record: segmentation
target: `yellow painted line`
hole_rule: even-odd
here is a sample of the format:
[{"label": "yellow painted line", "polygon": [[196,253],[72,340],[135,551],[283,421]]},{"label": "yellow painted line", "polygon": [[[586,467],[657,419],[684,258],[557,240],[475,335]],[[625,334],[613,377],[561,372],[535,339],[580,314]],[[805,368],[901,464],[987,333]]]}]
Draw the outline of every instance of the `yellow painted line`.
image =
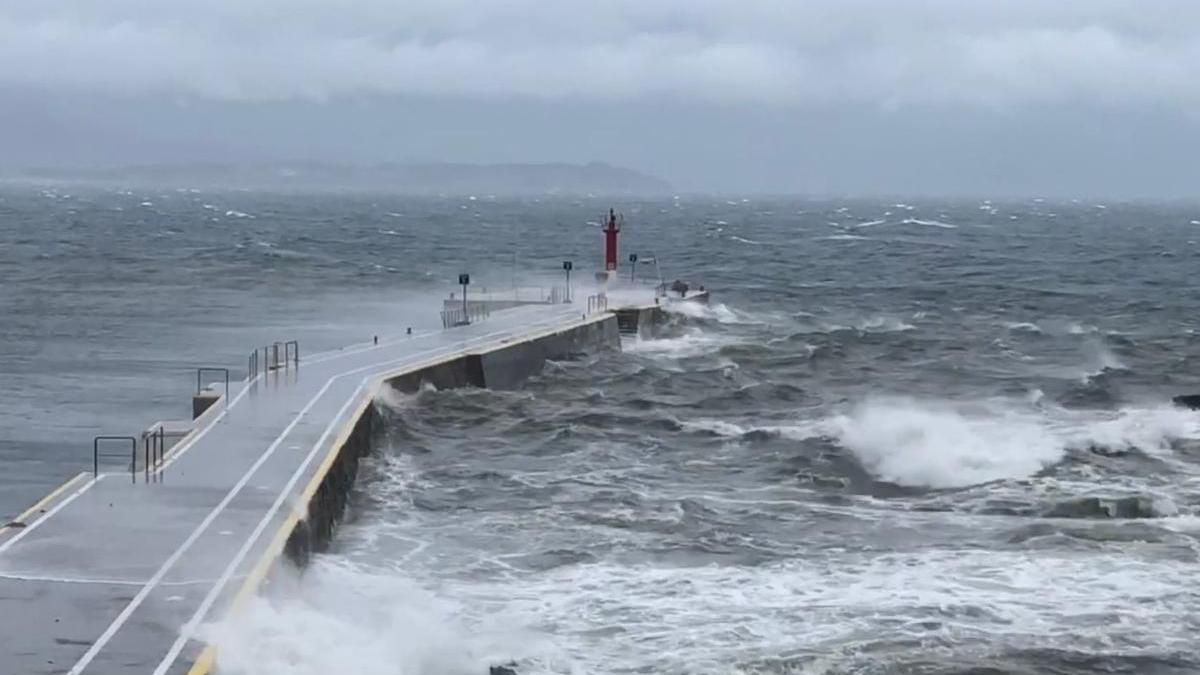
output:
[{"label": "yellow painted line", "polygon": [[[301,498],[293,502],[292,509],[253,569],[247,576],[231,603],[229,615],[236,614],[256,591],[286,544],[287,540],[306,512],[313,496],[328,473],[367,407],[372,404],[382,385],[389,379],[407,373],[422,370],[453,361],[468,355],[484,353],[484,350],[475,349],[449,355],[443,355],[415,364],[404,365],[374,377],[375,382],[353,414],[349,416],[341,431],[330,446],[323,460],[301,494]],[[206,643],[188,671],[188,675],[210,675],[216,666],[217,648],[211,643]],[[598,315],[588,319],[577,320],[564,326],[559,326],[523,337],[522,341],[531,341],[603,320],[606,315]],[[485,351],[490,351],[508,345],[502,341]]]},{"label": "yellow painted line", "polygon": [[[282,550],[301,518],[301,511],[294,506],[253,569],[244,581],[233,601],[229,613],[236,614],[256,591]],[[303,505],[305,513],[312,497],[318,489],[365,410],[377,394],[379,387],[378,381],[353,414],[348,418],[341,431],[329,448],[323,461],[294,505]],[[204,648],[189,670],[187,675],[205,675],[211,672],[216,660],[216,647],[209,642]],[[429,367],[422,364],[422,368]]]},{"label": "yellow painted line", "polygon": [[[16,517],[12,522],[19,522],[29,526],[29,519],[45,508],[48,504],[74,484],[88,475],[87,472],[81,472],[59,486],[46,495],[41,499]],[[0,534],[20,528],[7,524],[0,527]]]}]

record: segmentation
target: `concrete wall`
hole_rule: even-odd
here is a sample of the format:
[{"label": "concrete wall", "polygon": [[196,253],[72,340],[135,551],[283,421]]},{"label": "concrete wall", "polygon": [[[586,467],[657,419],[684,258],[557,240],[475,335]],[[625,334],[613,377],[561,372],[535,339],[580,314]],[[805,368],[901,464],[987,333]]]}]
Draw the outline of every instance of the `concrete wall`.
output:
[{"label": "concrete wall", "polygon": [[620,349],[620,343],[616,317],[609,315],[602,320],[585,324],[574,328],[545,335],[533,340],[517,342],[477,355],[482,376],[482,386],[503,390],[517,388],[528,377],[541,373],[547,360],[560,359],[601,349]]},{"label": "concrete wall", "polygon": [[669,320],[669,314],[657,304],[643,307],[621,308],[614,310],[618,320],[620,332],[624,334],[636,335],[644,339],[650,339],[658,336],[662,328]]},{"label": "concrete wall", "polygon": [[[469,386],[508,389],[519,387],[527,378],[541,372],[546,361],[598,350],[620,348],[617,318],[612,314],[563,330],[544,333],[484,351],[473,351],[409,372],[400,373],[388,379],[386,384],[404,392],[416,392],[427,382],[441,389]],[[308,505],[307,515],[290,533],[284,549],[287,556],[300,567],[306,565],[312,553],[325,550],[331,542],[335,529],[341,521],[356,478],[360,459],[371,451],[377,435],[382,432],[382,417],[374,405],[364,406],[342,446],[335,449],[336,455]]]},{"label": "concrete wall", "polygon": [[381,431],[382,417],[373,403],[363,409],[346,441],[337,451],[337,455],[308,504],[307,517],[299,522],[288,537],[284,550],[289,559],[301,567],[307,565],[312,553],[326,550],[332,540],[333,533],[345,514],[345,508],[357,476],[359,461],[371,451],[375,435]]},{"label": "concrete wall", "polygon": [[417,392],[426,382],[440,389],[447,389],[471,386],[484,387],[482,374],[468,364],[468,357],[464,355],[455,357],[421,369],[401,374],[389,379],[387,384],[398,390],[407,393]]}]

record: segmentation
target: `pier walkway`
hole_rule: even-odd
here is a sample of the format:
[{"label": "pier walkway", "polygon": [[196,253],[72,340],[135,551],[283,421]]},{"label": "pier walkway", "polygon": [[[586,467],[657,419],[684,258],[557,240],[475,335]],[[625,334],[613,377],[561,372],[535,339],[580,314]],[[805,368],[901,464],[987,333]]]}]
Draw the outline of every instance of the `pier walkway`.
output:
[{"label": "pier walkway", "polygon": [[[95,477],[90,472],[71,481],[24,522],[0,531],[0,675],[58,674],[159,675],[201,672],[209,666],[194,633],[201,624],[220,618],[238,593],[252,592],[285,542],[331,456],[385,378],[452,358],[603,320],[613,316],[574,305],[535,305],[497,312],[473,325],[387,339],[380,342],[302,358],[296,368],[279,369],[236,384],[148,476],[110,458]],[[81,448],[81,468],[92,461]]]}]

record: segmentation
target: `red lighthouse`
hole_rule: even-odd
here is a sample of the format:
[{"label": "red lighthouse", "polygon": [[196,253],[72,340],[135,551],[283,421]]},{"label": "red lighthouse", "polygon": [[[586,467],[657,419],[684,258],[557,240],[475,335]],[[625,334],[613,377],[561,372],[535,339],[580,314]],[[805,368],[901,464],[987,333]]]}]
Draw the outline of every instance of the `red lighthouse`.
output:
[{"label": "red lighthouse", "polygon": [[612,208],[607,219],[607,223],[604,229],[606,246],[605,249],[605,271],[613,271],[617,270],[617,236],[623,223],[623,215],[619,221]]}]

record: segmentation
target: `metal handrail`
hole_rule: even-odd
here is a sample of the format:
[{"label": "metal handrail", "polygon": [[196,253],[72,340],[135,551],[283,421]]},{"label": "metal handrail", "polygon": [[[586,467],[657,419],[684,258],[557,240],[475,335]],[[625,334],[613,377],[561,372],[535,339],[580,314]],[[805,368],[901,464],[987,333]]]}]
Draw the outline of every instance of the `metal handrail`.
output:
[{"label": "metal handrail", "polygon": [[588,305],[588,313],[607,311],[608,305],[607,295],[602,293],[601,294],[591,295],[587,297]]},{"label": "metal handrail", "polygon": [[[261,348],[262,358],[263,374],[282,368],[290,368],[293,364],[298,368],[300,357],[300,352],[298,340],[291,340],[282,342],[277,341]],[[253,371],[257,374],[259,362],[257,355],[260,350],[256,350],[251,362]]]},{"label": "metal handrail", "polygon": [[152,467],[159,467],[163,462],[165,454],[165,425],[159,423],[156,429],[144,431],[142,435],[144,458],[144,469],[148,477]]},{"label": "metal handrail", "polygon": [[485,303],[469,304],[465,311],[459,308],[445,309],[441,311],[441,317],[443,328],[449,328],[457,326],[468,325],[476,321],[481,320],[490,316],[490,306]]},{"label": "metal handrail", "polygon": [[100,453],[100,443],[103,441],[128,441],[131,443],[130,460],[130,471],[136,478],[136,468],[137,438],[130,436],[105,436],[95,436],[93,440],[93,472],[94,476],[98,476],[99,459],[101,456],[112,457],[119,456],[124,457],[124,451],[119,454],[111,452],[105,453]]},{"label": "metal handrail", "polygon": [[198,367],[196,379],[197,384],[196,389],[196,394],[200,394],[202,390],[202,375],[207,372],[224,373],[224,394],[227,401],[230,390],[230,372],[228,368],[220,367]]}]

